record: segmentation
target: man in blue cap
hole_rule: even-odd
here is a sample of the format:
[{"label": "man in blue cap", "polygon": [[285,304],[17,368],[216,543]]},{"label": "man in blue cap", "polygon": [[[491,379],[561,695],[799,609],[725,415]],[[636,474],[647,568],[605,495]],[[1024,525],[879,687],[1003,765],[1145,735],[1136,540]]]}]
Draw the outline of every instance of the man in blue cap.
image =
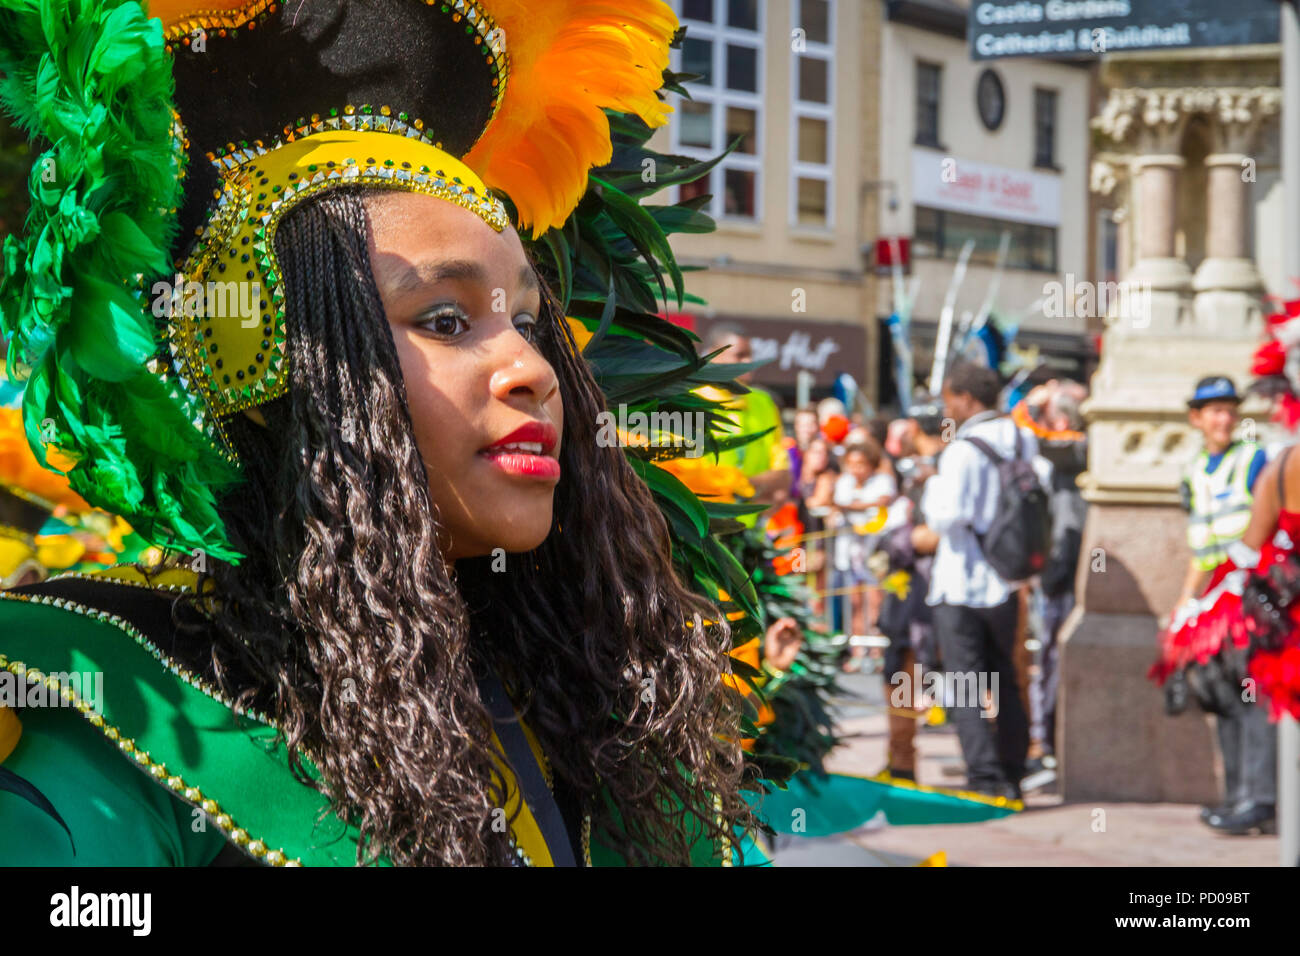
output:
[{"label": "man in blue cap", "polygon": [[[1203,435],[1204,448],[1189,464],[1180,487],[1184,507],[1189,513],[1188,542],[1193,554],[1177,607],[1200,595],[1214,569],[1228,558],[1230,549],[1243,547],[1239,542],[1248,525],[1256,481],[1266,462],[1266,452],[1253,441],[1234,440],[1241,400],[1230,377],[1217,375],[1200,379],[1188,404],[1189,423]],[[1201,820],[1214,829],[1239,834],[1272,828],[1276,795],[1276,732],[1264,708],[1243,699],[1242,689],[1226,677],[1222,694],[1215,695],[1220,703],[1215,708],[1225,776],[1225,803],[1219,808],[1202,808]]]}]

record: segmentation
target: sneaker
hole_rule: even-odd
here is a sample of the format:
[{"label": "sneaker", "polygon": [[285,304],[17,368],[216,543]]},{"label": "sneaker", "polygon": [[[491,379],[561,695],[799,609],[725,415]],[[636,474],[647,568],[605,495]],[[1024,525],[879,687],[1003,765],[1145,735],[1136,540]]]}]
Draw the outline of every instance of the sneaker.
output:
[{"label": "sneaker", "polygon": [[1020,782],[1020,787],[1023,792],[1033,792],[1049,785],[1057,779],[1056,771],[1050,769],[1042,768],[1027,774]]},{"label": "sneaker", "polygon": [[1230,835],[1243,836],[1258,832],[1262,834],[1276,833],[1276,815],[1274,806],[1249,802],[1242,802],[1235,807],[1228,814],[1212,813],[1206,824],[1211,828]]}]

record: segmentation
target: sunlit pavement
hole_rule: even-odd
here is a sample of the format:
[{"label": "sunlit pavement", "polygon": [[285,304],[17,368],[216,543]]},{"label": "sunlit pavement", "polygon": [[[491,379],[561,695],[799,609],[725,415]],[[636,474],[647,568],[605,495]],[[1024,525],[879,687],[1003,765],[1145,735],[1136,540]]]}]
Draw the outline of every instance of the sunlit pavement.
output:
[{"label": "sunlit pavement", "polygon": [[[849,834],[817,839],[782,837],[772,849],[775,863],[782,866],[911,866],[942,851],[949,865],[976,866],[1022,865],[1037,866],[1277,866],[1278,844],[1276,836],[1232,837],[1212,833],[1197,820],[1198,807],[1192,805],[1115,803],[1066,804],[1051,789],[1027,795],[1025,813],[974,824],[892,827],[877,820]],[[827,761],[830,771],[869,775],[885,767],[887,735],[883,678],[878,675],[846,675],[840,682],[845,693],[837,700],[838,733],[847,740]],[[965,783],[959,745],[952,726],[924,727],[918,737],[919,783],[937,786],[959,787]]]}]

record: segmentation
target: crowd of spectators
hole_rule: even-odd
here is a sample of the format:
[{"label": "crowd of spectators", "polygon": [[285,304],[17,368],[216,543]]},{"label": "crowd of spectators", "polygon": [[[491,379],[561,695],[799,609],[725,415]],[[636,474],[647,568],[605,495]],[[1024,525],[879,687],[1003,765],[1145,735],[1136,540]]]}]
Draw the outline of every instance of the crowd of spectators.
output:
[{"label": "crowd of spectators", "polygon": [[[950,370],[940,396],[917,394],[900,415],[871,417],[832,398],[794,410],[784,444],[790,468],[789,489],[770,498],[772,504],[793,503],[815,612],[831,632],[847,637],[842,665],[847,672],[867,667],[882,671],[892,703],[888,774],[899,779],[916,779],[915,727],[932,710],[953,723],[960,737],[971,791],[1015,799],[1025,775],[1054,767],[1057,637],[1071,608],[1085,505],[1076,483],[1087,457],[1080,407],[1087,389],[1044,368],[1008,383],[988,368],[962,363]],[[1000,507],[998,464],[978,447],[982,442],[1000,458],[1020,457],[1030,464],[1046,499],[1052,536],[1040,571],[1023,580],[1006,580],[984,555],[984,541]],[[929,699],[912,675],[951,672],[983,674],[997,699]],[[901,701],[895,689],[902,684],[910,691]]]}]

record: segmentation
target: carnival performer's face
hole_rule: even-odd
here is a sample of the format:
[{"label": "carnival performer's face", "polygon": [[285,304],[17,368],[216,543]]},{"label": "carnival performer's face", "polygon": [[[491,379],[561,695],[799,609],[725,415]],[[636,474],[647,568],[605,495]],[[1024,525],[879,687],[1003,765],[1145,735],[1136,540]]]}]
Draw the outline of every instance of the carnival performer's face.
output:
[{"label": "carnival performer's face", "polygon": [[559,454],[564,412],[556,372],[536,347],[542,296],[515,230],[496,232],[471,212],[445,200],[404,192],[379,192],[370,202],[372,266],[401,364],[415,436],[428,473],[430,493],[446,535],[443,545],[447,560],[491,554],[497,548],[517,553],[540,546],[551,528],[554,490],[560,479]]}]

